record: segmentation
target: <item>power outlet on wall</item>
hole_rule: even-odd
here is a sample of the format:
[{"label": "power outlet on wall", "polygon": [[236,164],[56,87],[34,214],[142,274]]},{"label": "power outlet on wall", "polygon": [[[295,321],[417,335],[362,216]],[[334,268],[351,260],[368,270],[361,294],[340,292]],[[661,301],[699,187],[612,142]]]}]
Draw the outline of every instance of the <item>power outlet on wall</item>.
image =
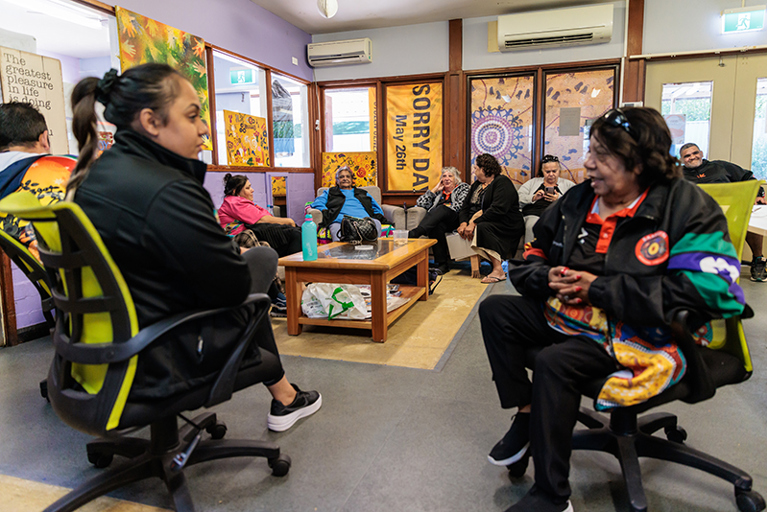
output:
[{"label": "power outlet on wall", "polygon": [[298,65],[298,59],[296,57],[292,57],[292,64],[294,65]]}]

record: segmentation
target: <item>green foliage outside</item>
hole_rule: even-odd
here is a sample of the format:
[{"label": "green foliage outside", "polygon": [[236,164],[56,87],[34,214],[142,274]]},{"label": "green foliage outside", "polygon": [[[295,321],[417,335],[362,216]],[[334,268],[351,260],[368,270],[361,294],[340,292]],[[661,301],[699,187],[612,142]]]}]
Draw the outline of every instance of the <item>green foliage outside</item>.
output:
[{"label": "green foliage outside", "polygon": [[688,99],[677,99],[674,101],[675,111],[671,113],[672,100],[662,100],[662,115],[677,114],[685,114],[687,122],[698,121],[709,121],[711,113],[711,98],[702,99],[698,98],[690,98]]}]

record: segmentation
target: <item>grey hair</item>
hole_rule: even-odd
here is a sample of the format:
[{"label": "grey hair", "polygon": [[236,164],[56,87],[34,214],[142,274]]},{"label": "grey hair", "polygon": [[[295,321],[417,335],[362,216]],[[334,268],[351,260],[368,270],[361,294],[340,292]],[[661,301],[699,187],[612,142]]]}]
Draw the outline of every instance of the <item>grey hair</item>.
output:
[{"label": "grey hair", "polygon": [[337,185],[339,177],[342,171],[347,171],[350,173],[352,181],[353,183],[355,178],[354,174],[351,169],[347,166],[342,166],[337,170],[335,174],[335,180]]},{"label": "grey hair", "polygon": [[452,166],[448,166],[443,168],[440,174],[440,176],[446,172],[449,172],[453,177],[456,184],[456,185],[461,183],[462,181],[460,174],[460,172],[457,168]]},{"label": "grey hair", "polygon": [[680,147],[679,153],[681,156],[682,151],[683,151],[691,147],[695,147],[696,149],[700,150],[699,146],[697,144],[693,143],[689,142],[691,143],[686,143]]}]

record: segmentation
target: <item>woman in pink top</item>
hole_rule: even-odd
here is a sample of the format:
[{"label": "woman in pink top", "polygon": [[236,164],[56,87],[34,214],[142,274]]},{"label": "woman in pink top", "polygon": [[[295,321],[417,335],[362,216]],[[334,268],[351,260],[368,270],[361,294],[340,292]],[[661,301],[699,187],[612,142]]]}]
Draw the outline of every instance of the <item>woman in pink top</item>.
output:
[{"label": "woman in pink top", "polygon": [[301,251],[301,232],[292,219],[272,216],[267,210],[253,203],[253,189],[247,177],[240,175],[232,175],[227,173],[224,178],[224,187],[225,198],[218,211],[219,221],[228,234],[234,236],[240,246],[253,246],[243,241],[254,237],[260,241],[266,241],[281,257]]}]

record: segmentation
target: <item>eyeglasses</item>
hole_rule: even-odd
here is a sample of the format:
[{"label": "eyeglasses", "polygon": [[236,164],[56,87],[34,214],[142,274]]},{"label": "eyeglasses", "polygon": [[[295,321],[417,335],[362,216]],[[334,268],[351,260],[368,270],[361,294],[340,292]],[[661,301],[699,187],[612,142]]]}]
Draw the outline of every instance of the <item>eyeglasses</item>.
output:
[{"label": "eyeglasses", "polygon": [[630,124],[623,111],[619,109],[612,109],[603,116],[604,122],[608,125],[617,128],[621,128],[636,141],[636,136]]},{"label": "eyeglasses", "polygon": [[557,156],[549,155],[544,155],[542,159],[541,160],[541,164],[543,164],[551,162],[559,162],[559,160]]}]

